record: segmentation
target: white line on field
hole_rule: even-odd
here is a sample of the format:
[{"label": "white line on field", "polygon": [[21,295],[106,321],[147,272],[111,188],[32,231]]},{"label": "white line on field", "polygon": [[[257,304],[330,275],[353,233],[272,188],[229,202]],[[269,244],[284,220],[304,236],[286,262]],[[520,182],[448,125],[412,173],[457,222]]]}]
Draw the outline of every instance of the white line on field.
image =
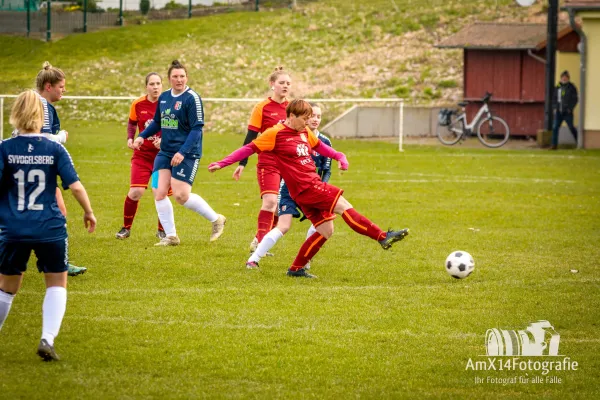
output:
[{"label": "white line on field", "polygon": [[[469,180],[473,179],[480,180],[484,180],[502,182],[518,182],[551,183],[576,183],[576,181],[572,180],[551,179],[533,178],[505,177],[492,176],[456,175],[433,174],[404,172],[384,171],[375,171],[374,174],[385,175],[415,176],[445,178],[453,180],[456,179],[465,179]],[[367,172],[372,173],[372,171],[354,171],[357,172]]]}]

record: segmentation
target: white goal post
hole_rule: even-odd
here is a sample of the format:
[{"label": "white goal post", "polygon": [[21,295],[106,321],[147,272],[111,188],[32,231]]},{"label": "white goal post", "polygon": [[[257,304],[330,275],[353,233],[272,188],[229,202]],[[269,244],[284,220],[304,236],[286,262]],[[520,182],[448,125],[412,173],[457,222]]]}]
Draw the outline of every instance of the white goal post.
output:
[{"label": "white goal post", "polygon": [[[352,98],[330,99],[314,99],[306,98],[307,101],[319,103],[398,103],[399,115],[398,137],[399,141],[398,147],[401,152],[403,151],[404,117],[404,99],[396,98]],[[63,99],[80,100],[105,101],[132,101],[139,97],[133,96],[64,96]],[[208,103],[230,103],[234,102],[245,103],[257,103],[264,100],[264,98],[202,98],[203,102]],[[16,98],[18,95],[8,95],[0,94],[0,139],[4,139],[4,98]]]}]

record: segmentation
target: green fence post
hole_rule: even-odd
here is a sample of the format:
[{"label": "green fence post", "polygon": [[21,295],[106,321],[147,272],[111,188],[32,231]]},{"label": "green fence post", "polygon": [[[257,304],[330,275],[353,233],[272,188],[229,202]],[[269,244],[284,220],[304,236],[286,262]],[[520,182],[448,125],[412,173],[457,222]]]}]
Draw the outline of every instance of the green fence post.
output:
[{"label": "green fence post", "polygon": [[51,40],[51,0],[47,0],[47,29],[46,40],[49,41]]},{"label": "green fence post", "polygon": [[83,32],[86,33],[87,31],[87,0],[84,0],[83,20]]},{"label": "green fence post", "polygon": [[255,0],[255,11],[257,11],[258,13],[259,9],[259,0]]},{"label": "green fence post", "polygon": [[30,35],[30,31],[31,27],[30,22],[30,0],[25,0],[26,7],[27,13],[27,37],[31,36]]},{"label": "green fence post", "polygon": [[191,18],[192,16],[192,0],[189,0],[188,11],[188,18]]},{"label": "green fence post", "polygon": [[119,25],[122,26],[124,25],[123,16],[123,0],[120,0],[119,5]]}]

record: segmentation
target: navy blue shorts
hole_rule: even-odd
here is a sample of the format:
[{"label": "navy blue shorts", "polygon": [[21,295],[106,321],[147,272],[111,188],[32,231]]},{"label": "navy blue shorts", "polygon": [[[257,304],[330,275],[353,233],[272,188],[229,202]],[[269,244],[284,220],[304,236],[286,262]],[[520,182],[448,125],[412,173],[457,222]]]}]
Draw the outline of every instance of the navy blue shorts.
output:
[{"label": "navy blue shorts", "polygon": [[[164,169],[171,170],[171,174],[172,178],[188,183],[191,187],[193,183],[199,166],[199,159],[192,159],[184,158],[182,162],[176,167],[171,166],[172,157],[159,152],[154,161],[154,172]],[[154,186],[154,178],[153,180],[153,188]]]},{"label": "navy blue shorts", "polygon": [[8,242],[0,241],[0,274],[5,275],[20,275],[26,271],[28,261],[33,250],[37,258],[37,267],[39,272],[50,273],[60,273],[68,270],[68,237],[57,241],[47,242]]},{"label": "navy blue shorts", "polygon": [[291,197],[289,193],[287,186],[282,179],[280,186],[278,198],[278,215],[291,215],[295,218],[299,218],[301,215],[295,202]]}]

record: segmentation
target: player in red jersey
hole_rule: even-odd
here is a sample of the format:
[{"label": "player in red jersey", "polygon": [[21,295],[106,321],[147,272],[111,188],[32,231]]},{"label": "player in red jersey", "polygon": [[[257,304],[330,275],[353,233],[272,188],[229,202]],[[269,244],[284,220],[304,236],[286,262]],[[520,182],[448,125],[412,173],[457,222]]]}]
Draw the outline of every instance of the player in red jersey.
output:
[{"label": "player in red jersey", "polygon": [[[248,132],[243,145],[247,145],[268,129],[286,119],[286,108],[289,102],[286,97],[289,93],[291,85],[291,79],[288,73],[279,66],[269,77],[269,83],[273,92],[272,96],[256,105],[253,109],[248,127]],[[263,238],[277,223],[277,198],[279,191],[281,176],[274,157],[269,153],[262,153],[258,155],[257,175],[262,201],[262,205],[258,215],[257,231],[255,237],[250,245],[251,252],[255,251],[258,244]],[[233,175],[234,180],[239,180],[249,159],[241,160]]]},{"label": "player in red jersey", "polygon": [[[156,103],[162,91],[162,81],[158,73],[152,72],[145,77],[147,94],[135,100],[131,105],[127,131],[127,146],[134,151],[131,161],[131,169],[130,188],[124,203],[124,225],[115,236],[122,240],[130,237],[132,224],[136,214],[139,202],[145,191],[152,175],[154,160],[160,149],[161,132],[145,140],[139,150],[134,150],[133,143],[136,130],[143,131],[154,117],[156,110]],[[161,239],[166,236],[159,219],[158,224],[157,238]]]},{"label": "player in red jersey", "polygon": [[324,156],[333,158],[339,162],[342,170],[348,169],[348,163],[344,154],[336,151],[319,140],[305,125],[312,115],[312,108],[309,103],[303,100],[293,100],[286,109],[287,120],[266,131],[251,143],[242,147],[221,161],[212,163],[208,167],[209,171],[213,172],[255,153],[269,152],[273,155],[279,170],[288,187],[291,196],[317,230],[305,241],[292,265],[287,272],[287,276],[314,278],[304,267],[320,249],[325,242],[333,233],[333,221],[337,213],[356,232],[379,242],[383,249],[389,249],[393,243],[403,239],[408,233],[408,229],[384,232],[367,218],[357,212],[349,202],[342,196],[343,190],[320,180],[310,152],[315,151]]}]

